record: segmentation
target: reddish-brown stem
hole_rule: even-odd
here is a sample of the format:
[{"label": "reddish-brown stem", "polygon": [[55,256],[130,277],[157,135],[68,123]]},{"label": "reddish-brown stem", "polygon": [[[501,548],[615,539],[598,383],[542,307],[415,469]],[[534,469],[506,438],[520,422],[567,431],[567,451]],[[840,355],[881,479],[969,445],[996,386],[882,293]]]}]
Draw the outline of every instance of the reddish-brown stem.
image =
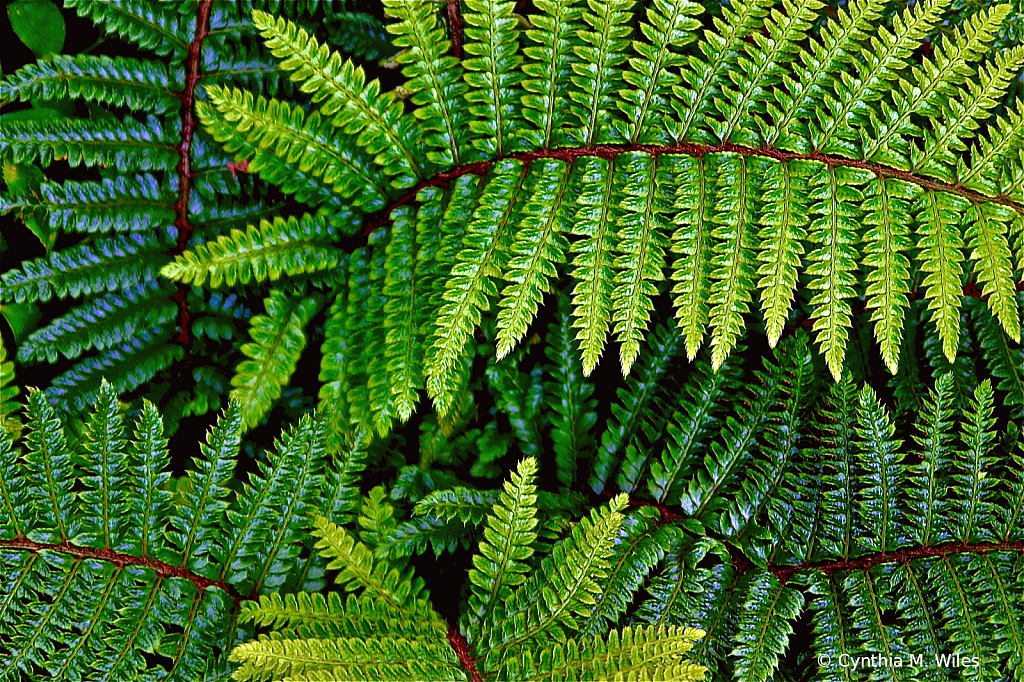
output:
[{"label": "reddish-brown stem", "polygon": [[472,657],[472,653],[468,643],[464,636],[460,633],[456,625],[450,623],[447,637],[449,642],[456,654],[464,670],[469,674],[471,682],[482,682],[482,678],[475,666],[476,659]]},{"label": "reddish-brown stem", "polygon": [[770,566],[769,569],[782,583],[798,571],[807,569],[819,571],[828,575],[843,571],[866,571],[878,565],[896,563],[906,563],[914,559],[930,557],[943,557],[953,554],[984,554],[996,551],[1024,552],[1024,541],[994,543],[990,542],[972,543],[947,543],[939,545],[908,548],[886,552],[881,552],[850,559],[829,561],[793,566]]},{"label": "reddish-brown stem", "polygon": [[460,61],[463,57],[464,28],[460,8],[460,0],[447,0],[446,7],[447,16],[452,36],[452,49],[453,55]]},{"label": "reddish-brown stem", "polygon": [[[179,94],[183,109],[180,142],[177,148],[180,158],[176,170],[179,183],[178,198],[174,205],[177,242],[170,255],[178,255],[185,251],[194,228],[189,216],[189,206],[194,174],[192,169],[191,146],[198,123],[194,108],[196,87],[201,77],[200,68],[202,44],[209,31],[209,24],[213,0],[201,0],[198,5],[194,36],[189,45],[186,62],[185,90]],[[191,319],[186,298],[188,287],[181,283],[172,299],[178,306],[178,332],[175,341],[188,350],[192,340],[190,325]]]},{"label": "reddish-brown stem", "polygon": [[130,566],[142,566],[150,569],[160,578],[176,577],[188,580],[195,584],[197,589],[218,588],[230,595],[236,602],[247,600],[253,597],[240,595],[235,588],[221,581],[215,581],[194,573],[183,567],[171,565],[154,559],[124,554],[105,548],[100,549],[78,547],[67,542],[52,544],[39,543],[24,537],[0,541],[0,549],[11,550],[19,550],[37,553],[43,551],[49,551],[67,554],[79,559],[96,559],[109,562],[119,567]]},{"label": "reddish-brown stem", "polygon": [[364,236],[389,222],[392,211],[415,200],[419,191],[426,187],[445,185],[452,180],[467,174],[484,174],[498,161],[508,158],[529,162],[544,159],[556,159],[570,163],[581,157],[595,157],[612,160],[622,153],[643,152],[657,156],[663,154],[683,154],[691,156],[702,156],[713,153],[730,152],[743,155],[775,159],[779,161],[814,160],[831,166],[856,168],[872,172],[881,177],[900,179],[931,190],[950,192],[977,201],[992,202],[1023,211],[1024,207],[1018,205],[1007,196],[989,197],[959,184],[939,181],[873,162],[848,159],[819,152],[799,153],[770,148],[751,148],[731,143],[714,145],[683,142],[678,144],[661,146],[645,144],[609,144],[584,147],[549,149],[513,153],[501,158],[458,166],[421,182],[386,208],[368,219]]},{"label": "reddish-brown stem", "polygon": [[[770,565],[766,568],[781,581],[785,582],[796,572],[809,569],[831,575],[839,571],[868,570],[878,565],[894,563],[906,563],[914,559],[928,557],[943,557],[951,554],[968,553],[981,554],[996,551],[1010,551],[1024,553],[1024,541],[1015,542],[947,543],[933,546],[915,547],[876,553],[850,559],[842,559],[796,565]],[[682,515],[672,512],[662,504],[630,498],[629,506],[653,506],[661,513],[660,524],[687,518]],[[734,545],[726,543],[726,547],[732,558],[735,569],[741,573],[756,566]],[[611,493],[605,491],[605,497],[612,497]]]}]

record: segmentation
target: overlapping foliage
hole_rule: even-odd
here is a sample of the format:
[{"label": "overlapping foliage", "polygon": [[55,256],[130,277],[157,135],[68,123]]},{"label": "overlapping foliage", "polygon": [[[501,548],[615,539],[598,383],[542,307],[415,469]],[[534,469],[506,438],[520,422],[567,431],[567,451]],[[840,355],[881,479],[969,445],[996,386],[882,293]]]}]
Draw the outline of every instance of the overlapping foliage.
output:
[{"label": "overlapping foliage", "polygon": [[[67,110],[89,114],[15,119],[18,112],[6,116],[0,134],[0,156],[5,160],[6,191],[0,195],[0,211],[43,225],[53,249],[44,257],[27,261],[3,274],[0,296],[3,301],[42,305],[46,320],[17,350],[20,363],[55,363],[39,377],[51,401],[66,413],[82,410],[93,401],[103,376],[121,393],[137,390],[160,404],[172,430],[181,416],[204,413],[223,405],[223,388],[243,342],[250,308],[259,305],[259,298],[213,297],[189,287],[173,287],[158,272],[187,246],[198,247],[285,209],[284,198],[258,181],[246,180],[195,121],[194,103],[205,98],[205,88],[216,84],[287,96],[294,89],[262,46],[252,40],[252,5],[284,14],[305,25],[329,25],[337,48],[368,58],[378,58],[391,51],[377,19],[350,11],[347,2],[154,2],[115,0],[69,0],[66,4],[106,32],[136,49],[137,56],[54,55],[9,74],[3,81],[4,102],[66,102]],[[304,185],[305,173],[294,171],[294,179]],[[68,177],[67,166],[86,170]]]},{"label": "overlapping foliage", "polygon": [[357,507],[360,448],[350,446],[333,458],[327,455],[326,420],[308,416],[286,432],[245,484],[234,479],[243,421],[234,402],[221,416],[186,475],[173,479],[159,411],[148,401],[128,426],[112,386],[103,382],[79,443],[68,442],[61,422],[41,391],[30,392],[25,416],[27,435],[19,444],[5,426],[0,437],[0,655],[0,680],[178,680],[223,679],[227,650],[246,635],[236,621],[240,601],[286,589],[318,589],[323,585],[324,563],[304,554],[302,542],[308,513],[320,509],[342,517]]},{"label": "overlapping foliage", "polygon": [[[594,599],[574,623],[582,637],[596,636],[609,628],[665,626],[699,627],[707,632],[689,656],[710,670],[708,680],[845,679],[854,659],[881,656],[901,661],[885,667],[914,680],[948,680],[953,667],[987,680],[1023,679],[1024,531],[1024,447],[1018,429],[1004,428],[990,382],[982,382],[960,398],[954,374],[942,374],[926,394],[919,421],[900,426],[870,385],[859,388],[848,378],[824,387],[805,335],[789,337],[759,371],[749,374],[714,372],[706,355],[678,387],[663,376],[641,392],[625,392],[599,438],[591,485],[599,491],[628,492],[630,501]],[[418,496],[412,518],[395,523],[374,542],[376,557],[404,558],[419,552],[449,553],[481,537],[470,579],[474,587],[463,603],[471,626],[490,603],[511,605],[501,618],[511,630],[528,631],[526,615],[517,621],[517,599],[493,580],[496,574],[516,586],[538,567],[530,551],[555,541],[563,520],[560,512],[530,515],[543,494],[513,481],[501,494],[454,482]],[[463,629],[474,655],[486,661],[495,638],[475,635],[476,626]],[[397,482],[393,499],[409,496]],[[494,516],[486,520],[486,504],[494,505]],[[815,665],[816,655],[833,665]]]},{"label": "overlapping foliage", "polygon": [[534,557],[538,523],[535,490],[536,460],[525,459],[492,506],[469,578],[472,594],[459,628],[449,629],[430,604],[421,579],[375,560],[371,548],[356,540],[346,530],[321,517],[316,522],[317,547],[339,573],[336,580],[347,590],[361,592],[343,599],[339,595],[303,594],[285,597],[270,596],[244,607],[242,620],[273,627],[271,634],[237,646],[230,658],[239,665],[232,677],[238,680],[286,679],[294,682],[332,679],[449,680],[483,679],[496,675],[509,680],[553,679],[580,680],[629,679],[702,680],[706,670],[683,657],[703,634],[699,629],[674,626],[629,627],[592,636],[575,636],[588,626],[585,617],[602,592],[626,500],[622,495],[577,523],[534,572],[526,563]]},{"label": "overlapping foliage", "polygon": [[[302,273],[334,296],[325,331],[329,348],[321,364],[326,396],[349,395],[349,420],[381,429],[408,417],[423,388],[443,415],[454,407],[480,319],[496,313],[498,358],[507,355],[526,334],[545,294],[558,286],[571,295],[576,342],[588,374],[614,338],[624,373],[632,367],[662,297],[670,297],[690,358],[707,342],[716,368],[724,364],[751,316],[758,315],[773,346],[796,311],[805,308],[834,378],[842,375],[855,308],[867,306],[885,366],[897,371],[911,301],[922,298],[948,361],[956,359],[962,294],[969,276],[1012,345],[1020,342],[1021,311],[1016,292],[1024,264],[1020,102],[1003,100],[1024,63],[1024,49],[991,47],[1011,7],[1000,3],[973,13],[922,56],[920,43],[938,30],[949,0],[913,3],[893,15],[882,0],[858,0],[822,23],[822,2],[751,0],[729,4],[706,26],[699,5],[683,0],[647,3],[550,0],[520,21],[511,1],[465,2],[456,56],[432,3],[385,2],[412,108],[296,24],[256,11],[253,20],[274,55],[317,106],[303,108],[237,88],[212,87],[198,111],[207,129],[254,172],[333,211],[340,202],[372,237],[345,262],[333,254],[324,211],[288,226],[265,222],[221,240],[214,250],[182,254],[162,272],[180,281],[267,282],[281,272]],[[318,179],[302,188],[287,173],[297,166]]]}]

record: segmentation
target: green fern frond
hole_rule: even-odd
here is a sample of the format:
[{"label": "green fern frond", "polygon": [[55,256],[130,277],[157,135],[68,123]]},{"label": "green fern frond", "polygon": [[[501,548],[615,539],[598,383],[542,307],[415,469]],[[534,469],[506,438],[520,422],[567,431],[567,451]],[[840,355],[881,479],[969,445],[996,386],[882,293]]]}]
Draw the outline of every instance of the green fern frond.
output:
[{"label": "green fern frond", "polygon": [[283,59],[281,68],[291,72],[289,79],[300,82],[300,90],[312,94],[312,102],[320,104],[320,111],[333,125],[354,136],[357,145],[367,151],[390,178],[395,187],[407,187],[422,178],[419,161],[412,151],[418,142],[414,127],[401,114],[401,106],[392,93],[381,92],[376,81],[366,84],[364,71],[350,60],[342,61],[339,56],[295,24],[261,11],[253,10],[253,21],[273,54]]},{"label": "green fern frond", "polygon": [[70,165],[103,166],[114,167],[123,171],[147,171],[174,165],[176,154],[172,140],[156,117],[150,117],[145,123],[128,119],[118,123],[77,119],[36,122],[7,122],[0,134],[0,152],[19,162],[39,162],[47,165],[56,159],[66,160]]},{"label": "green fern frond", "polygon": [[467,625],[468,638],[471,642],[478,638],[481,626],[494,616],[495,608],[509,598],[513,587],[524,582],[527,563],[533,553],[532,544],[536,538],[536,489],[534,479],[537,473],[537,461],[531,458],[523,460],[494,505],[484,527],[484,537],[474,558],[474,569],[468,574],[473,590],[470,600],[470,619]]},{"label": "green fern frond", "polygon": [[298,219],[292,217],[261,221],[258,227],[251,224],[244,232],[236,229],[212,241],[207,242],[181,254],[161,269],[161,274],[165,277],[188,284],[201,285],[208,279],[212,288],[279,280],[282,275],[292,276],[333,270],[345,261],[346,253],[331,245],[331,227],[324,216],[305,215]]}]

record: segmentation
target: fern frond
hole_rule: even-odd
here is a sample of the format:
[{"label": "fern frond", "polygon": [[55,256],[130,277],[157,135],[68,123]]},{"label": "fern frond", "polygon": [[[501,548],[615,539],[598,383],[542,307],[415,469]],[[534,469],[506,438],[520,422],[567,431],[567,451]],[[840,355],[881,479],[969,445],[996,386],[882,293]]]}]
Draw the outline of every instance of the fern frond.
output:
[{"label": "fern frond", "polygon": [[816,169],[812,164],[798,160],[786,163],[765,163],[761,173],[764,206],[761,213],[759,239],[764,245],[758,259],[761,263],[757,271],[761,278],[757,285],[761,292],[761,299],[769,343],[773,348],[780,339],[790,312],[797,283],[797,268],[804,251],[803,242],[807,241],[807,227],[810,222],[810,212],[805,198],[808,181]]},{"label": "fern frond", "polygon": [[161,187],[157,178],[150,174],[138,174],[133,176],[119,176],[113,180],[105,179],[98,182],[83,182],[43,183],[39,189],[40,198],[29,203],[4,203],[3,209],[36,206],[46,209],[50,227],[81,232],[145,232],[174,222],[173,199],[167,188]]},{"label": "fern frond", "polygon": [[736,646],[731,653],[736,658],[735,673],[740,679],[761,682],[768,679],[778,669],[780,656],[785,652],[789,638],[793,633],[793,623],[804,607],[804,598],[801,592],[783,584],[773,575],[766,571],[760,571],[750,584],[747,602],[743,607],[736,637]]},{"label": "fern frond", "polygon": [[696,39],[695,31],[701,23],[692,16],[699,13],[701,6],[688,0],[657,0],[647,6],[645,23],[641,25],[641,32],[649,42],[634,40],[631,45],[636,56],[627,61],[627,68],[621,77],[627,86],[620,91],[622,118],[615,121],[622,137],[630,143],[664,143],[668,139],[664,117],[671,114],[669,103],[672,90],[681,80],[675,71],[686,63],[686,57],[676,52]]},{"label": "fern frond", "polygon": [[469,121],[469,129],[479,137],[471,142],[486,155],[501,156],[519,144],[512,138],[520,124],[517,120],[518,102],[521,90],[519,68],[523,58],[518,54],[519,32],[516,18],[512,16],[515,6],[513,0],[466,0],[465,12],[462,16],[466,26],[464,50],[468,58],[462,60],[463,78],[469,87],[466,94],[469,112],[474,118]]},{"label": "fern frond", "polygon": [[435,396],[438,392],[431,380],[449,369],[459,357],[465,344],[480,321],[482,311],[490,306],[488,298],[497,295],[497,289],[492,279],[502,274],[501,258],[506,257],[511,243],[510,224],[515,217],[515,208],[526,177],[526,167],[519,162],[508,160],[498,164],[492,169],[493,179],[486,186],[463,241],[464,247],[459,253],[443,294],[444,302],[437,315],[437,321],[428,357],[428,385]]},{"label": "fern frond", "polygon": [[628,22],[628,11],[633,3],[629,0],[588,1],[582,17],[588,27],[579,34],[580,42],[572,47],[577,59],[570,64],[573,74],[569,79],[575,88],[569,91],[569,108],[576,124],[570,132],[572,140],[586,146],[598,143],[619,141],[613,121],[617,111],[615,94],[620,91],[624,78],[618,66],[627,60],[628,43],[626,38],[631,32]]},{"label": "fern frond", "polygon": [[560,295],[555,319],[549,328],[546,353],[552,364],[549,371],[554,381],[545,384],[545,392],[552,398],[549,402],[552,411],[550,416],[552,445],[555,455],[556,471],[559,482],[570,488],[576,477],[577,464],[581,458],[589,455],[595,442],[589,431],[597,420],[596,402],[592,397],[595,386],[583,380],[583,368],[580,359],[572,349],[571,319],[568,297]]},{"label": "fern frond", "polygon": [[254,427],[270,409],[294,370],[307,339],[304,329],[323,304],[319,296],[302,299],[296,296],[288,298],[279,290],[274,290],[265,301],[266,315],[253,317],[250,331],[251,343],[243,345],[241,350],[249,359],[239,365],[231,382],[233,388],[230,396],[238,402],[243,422],[248,429]]},{"label": "fern frond", "polygon": [[177,309],[170,297],[169,287],[151,280],[118,292],[99,297],[54,320],[48,325],[32,333],[19,347],[19,359],[24,362],[46,358],[51,363],[57,360],[58,352],[66,358],[76,358],[88,349],[105,350],[129,341],[140,331],[155,327],[166,328],[176,317]]},{"label": "fern frond", "polygon": [[83,54],[79,55],[53,55],[52,59],[31,64],[4,79],[3,89],[7,98],[25,101],[36,99],[83,98],[116,106],[125,106],[134,111],[161,113],[177,110],[181,103],[175,93],[183,90],[182,83],[173,82],[179,78],[161,64],[152,61],[119,57],[114,58]]},{"label": "fern frond", "polygon": [[965,219],[966,225],[967,248],[971,249],[970,256],[976,263],[975,269],[978,281],[982,286],[982,292],[988,299],[989,307],[1013,341],[1019,343],[1021,338],[1021,313],[1016,301],[1014,274],[1011,251],[1005,235],[1008,231],[1007,225],[1015,216],[1014,212],[989,204],[974,204]]},{"label": "fern frond", "polygon": [[144,123],[128,119],[121,122],[78,119],[6,123],[0,135],[0,152],[19,162],[38,162],[45,165],[59,159],[67,161],[69,165],[101,166],[116,168],[121,171],[148,171],[174,166],[176,153],[171,137],[164,129],[158,118],[151,117]]},{"label": "fern frond", "polygon": [[810,208],[818,218],[812,222],[810,240],[817,248],[807,256],[812,263],[806,273],[813,278],[808,288],[819,291],[811,299],[815,320],[813,328],[824,351],[827,364],[834,378],[838,380],[842,373],[848,329],[851,325],[851,315],[847,300],[853,297],[857,254],[857,219],[860,215],[859,207],[864,197],[855,184],[867,182],[871,177],[865,172],[847,168],[832,168],[820,166],[810,182],[810,197],[817,202]]},{"label": "fern frond", "polygon": [[69,0],[68,6],[73,8],[81,15],[104,27],[110,33],[120,35],[130,42],[144,49],[150,50],[162,55],[171,55],[181,58],[187,53],[188,45],[181,37],[184,33],[181,26],[181,17],[167,6],[156,6],[137,0]]},{"label": "fern frond", "polygon": [[325,216],[312,216],[307,214],[300,217],[276,218],[271,222],[263,219],[258,226],[250,225],[243,231],[237,229],[182,253],[160,270],[164,277],[189,284],[202,285],[208,277],[211,288],[278,280],[283,275],[292,276],[332,270],[344,262],[345,253],[330,244],[332,240],[332,229]]},{"label": "fern frond", "polygon": [[568,243],[562,233],[566,231],[569,218],[565,198],[568,181],[568,167],[558,160],[548,160],[531,167],[526,181],[530,194],[522,210],[523,216],[519,230],[509,247],[510,257],[503,275],[508,282],[502,293],[498,317],[497,354],[498,359],[505,357],[511,350],[514,344],[524,336],[528,325],[536,313],[541,299],[550,286],[549,281],[555,274],[554,265],[564,261]]},{"label": "fern frond", "polygon": [[413,94],[412,101],[418,105],[415,115],[423,129],[431,133],[424,136],[431,148],[426,153],[427,158],[442,168],[470,161],[468,111],[454,102],[465,96],[467,89],[462,80],[463,67],[456,58],[447,54],[451,43],[438,23],[435,8],[428,3],[410,3],[403,0],[384,0],[385,15],[398,21],[387,28],[394,36],[394,45],[410,49],[396,57],[397,62],[404,64],[403,73],[408,79],[405,86]]},{"label": "fern frond", "polygon": [[626,679],[661,679],[682,682],[705,679],[707,668],[687,661],[685,655],[704,634],[703,630],[674,626],[628,626],[620,633],[616,630],[610,631],[606,642],[601,636],[546,645],[536,653],[526,654],[511,671],[524,679],[577,679],[581,680]]},{"label": "fern frond", "polygon": [[414,154],[418,136],[407,118],[401,116],[402,106],[391,93],[381,92],[377,81],[366,83],[363,70],[350,60],[342,61],[339,56],[300,27],[286,20],[255,9],[252,16],[254,24],[261,33],[272,53],[283,60],[280,68],[292,72],[289,76],[292,80],[301,82],[300,90],[311,94],[313,103],[319,103],[322,114],[335,126],[354,136],[356,144],[365,149],[390,178],[394,187],[407,187],[422,177],[419,161]]},{"label": "fern frond", "polygon": [[573,326],[579,330],[576,335],[581,353],[585,375],[590,375],[602,354],[612,315],[611,293],[613,288],[612,253],[616,243],[613,235],[619,212],[618,204],[614,200],[614,175],[609,161],[591,157],[574,166],[575,214],[570,229],[573,235],[581,238],[571,245],[573,266],[572,276],[577,282],[572,292],[575,322]]},{"label": "fern frond", "polygon": [[[388,198],[388,190],[383,178],[368,156],[357,145],[345,144],[345,137],[328,125],[317,111],[307,117],[302,109],[276,100],[253,96],[250,92],[210,86],[206,90],[212,104],[223,117],[234,125],[234,135],[257,148],[274,149],[274,153],[302,171],[320,178],[336,193],[367,212],[382,209]],[[197,110],[203,122],[215,120],[210,107],[199,104]],[[228,151],[234,151],[239,145],[228,145]],[[228,136],[224,141],[236,139]]]},{"label": "fern frond", "polygon": [[713,219],[717,226],[711,233],[714,243],[710,264],[709,320],[712,327],[711,349],[713,370],[719,369],[734,346],[744,325],[742,315],[747,312],[754,284],[753,251],[754,180],[750,174],[746,157],[726,152],[717,159],[718,180],[715,195],[717,211]]},{"label": "fern frond", "polygon": [[646,153],[626,154],[617,170],[617,191],[622,197],[618,219],[619,235],[615,250],[617,254],[612,266],[616,271],[612,292],[612,319],[617,340],[621,343],[620,362],[624,376],[628,373],[639,352],[641,334],[647,326],[653,306],[652,298],[658,294],[655,283],[664,279],[665,255],[665,222],[662,216],[668,211],[664,197],[659,191],[656,176],[660,172],[653,157]]},{"label": "fern frond", "polygon": [[559,105],[568,96],[573,63],[577,58],[572,48],[574,39],[580,27],[581,10],[573,0],[538,0],[534,5],[543,13],[531,17],[533,27],[525,31],[526,45],[523,50],[524,56],[522,88],[523,117],[534,129],[523,130],[523,135],[529,145],[547,147],[557,141],[561,142],[564,135],[562,130],[569,125],[569,111]]},{"label": "fern frond", "polygon": [[13,270],[4,274],[0,279],[4,287],[5,297],[19,302],[32,301],[44,302],[55,296],[78,296],[124,289],[136,282],[155,280],[160,267],[170,259],[161,252],[161,247],[166,248],[166,241],[160,237],[134,234],[98,239],[90,243],[51,253],[48,257],[24,262],[21,270]]},{"label": "fern frond", "polygon": [[476,640],[482,627],[494,614],[495,607],[508,599],[512,593],[512,587],[524,582],[527,563],[534,551],[532,545],[537,536],[536,489],[534,480],[538,469],[536,460],[528,458],[522,461],[510,480],[506,484],[486,521],[484,536],[474,557],[474,567],[468,575],[472,586],[467,627],[469,642]]},{"label": "fern frond", "polygon": [[911,243],[905,226],[910,224],[910,203],[919,197],[920,191],[916,186],[901,181],[876,178],[869,183],[866,193],[864,222],[871,226],[865,236],[864,263],[872,268],[867,278],[869,284],[866,291],[868,297],[867,308],[873,310],[871,319],[875,324],[875,335],[880,345],[883,359],[891,373],[897,373],[905,311],[909,306],[908,294],[910,290],[910,262],[904,254],[910,251]]}]

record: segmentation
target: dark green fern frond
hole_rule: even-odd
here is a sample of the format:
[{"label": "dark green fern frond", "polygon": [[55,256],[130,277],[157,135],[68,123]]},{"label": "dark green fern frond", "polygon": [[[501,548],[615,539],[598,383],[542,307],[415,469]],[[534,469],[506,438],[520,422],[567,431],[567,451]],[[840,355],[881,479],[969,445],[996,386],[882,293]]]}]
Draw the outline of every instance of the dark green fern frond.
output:
[{"label": "dark green fern frond", "polygon": [[0,584],[0,679],[60,679],[121,680],[147,670],[152,679],[196,680],[239,636],[231,626],[243,596],[271,593],[295,577],[307,514],[332,495],[326,470],[337,471],[325,458],[325,421],[308,417],[288,431],[249,480],[232,489],[231,477],[237,463],[240,423],[239,407],[232,405],[214,428],[186,476],[170,491],[170,459],[158,410],[148,402],[129,424],[111,385],[103,384],[82,432],[80,446],[68,444],[63,427],[41,390],[29,394],[24,448],[17,446],[6,428],[0,437],[0,567],[9,579]]}]

